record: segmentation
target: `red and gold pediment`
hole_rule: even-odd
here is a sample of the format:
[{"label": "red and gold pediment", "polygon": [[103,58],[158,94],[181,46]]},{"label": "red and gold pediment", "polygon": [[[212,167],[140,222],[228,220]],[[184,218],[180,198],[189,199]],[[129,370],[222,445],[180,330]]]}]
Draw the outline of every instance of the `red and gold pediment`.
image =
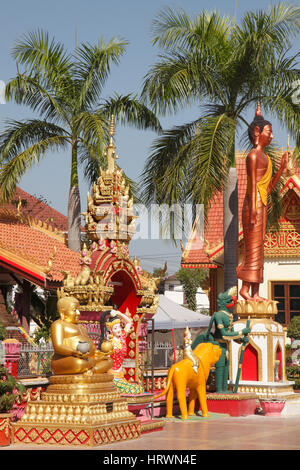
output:
[{"label": "red and gold pediment", "polygon": [[297,176],[295,174],[294,177],[286,180],[285,187],[283,191],[283,214],[279,221],[279,230],[270,230],[266,235],[264,246],[264,253],[265,257],[300,257],[300,193],[298,189],[298,185],[296,180]]},{"label": "red and gold pediment", "polygon": [[289,222],[296,225],[300,225],[300,199],[298,195],[293,191],[289,190],[285,197],[284,206],[284,210],[283,221]]},{"label": "red and gold pediment", "polygon": [[[87,201],[87,210],[84,214],[86,223],[86,231],[89,241],[82,249],[78,275],[72,277],[68,272],[64,272],[63,286],[58,292],[58,296],[71,295],[79,299],[81,312],[102,312],[116,305],[120,309],[128,307],[136,313],[148,313],[152,315],[156,313],[158,298],[156,293],[160,278],[155,278],[141,268],[139,260],[135,257],[132,261],[129,255],[129,243],[135,232],[135,216],[133,210],[133,199],[130,195],[130,187],[122,170],[118,168],[115,162],[117,158],[114,140],[114,120],[112,117],[110,129],[110,142],[107,148],[106,156],[107,162],[106,169],[100,168],[100,176],[93,185]],[[128,306],[123,301],[123,295],[134,292]]]}]

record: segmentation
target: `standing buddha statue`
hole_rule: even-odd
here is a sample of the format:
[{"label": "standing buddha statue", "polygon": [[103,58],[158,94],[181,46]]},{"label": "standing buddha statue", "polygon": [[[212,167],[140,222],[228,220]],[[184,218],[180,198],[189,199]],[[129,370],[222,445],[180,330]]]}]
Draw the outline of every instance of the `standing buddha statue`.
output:
[{"label": "standing buddha statue", "polygon": [[261,114],[260,103],[258,103],[255,117],[248,130],[249,138],[253,146],[246,158],[247,180],[247,191],[245,196],[242,214],[242,220],[244,236],[244,257],[242,262],[236,269],[237,277],[242,280],[242,286],[239,294],[246,300],[267,300],[259,296],[259,286],[263,281],[264,259],[264,245],[267,217],[267,203],[268,195],[275,187],[279,179],[287,167],[288,161],[288,151],[282,155],[280,168],[273,177],[271,159],[264,151],[266,146],[270,145],[273,138],[272,126],[270,122],[265,120]]}]

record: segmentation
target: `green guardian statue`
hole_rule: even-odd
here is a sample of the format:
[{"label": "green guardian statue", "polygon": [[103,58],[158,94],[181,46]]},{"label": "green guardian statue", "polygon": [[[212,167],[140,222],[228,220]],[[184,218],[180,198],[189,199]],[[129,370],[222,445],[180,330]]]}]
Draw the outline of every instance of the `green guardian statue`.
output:
[{"label": "green guardian statue", "polygon": [[216,393],[228,393],[229,352],[229,345],[231,340],[239,340],[246,344],[250,340],[247,336],[250,332],[250,328],[247,327],[238,332],[233,330],[233,314],[229,311],[237,303],[237,288],[233,287],[218,295],[217,302],[219,310],[212,315],[209,326],[207,331],[197,336],[192,345],[192,349],[195,349],[199,343],[208,342],[218,344],[222,351],[220,358],[215,365],[215,377]]}]

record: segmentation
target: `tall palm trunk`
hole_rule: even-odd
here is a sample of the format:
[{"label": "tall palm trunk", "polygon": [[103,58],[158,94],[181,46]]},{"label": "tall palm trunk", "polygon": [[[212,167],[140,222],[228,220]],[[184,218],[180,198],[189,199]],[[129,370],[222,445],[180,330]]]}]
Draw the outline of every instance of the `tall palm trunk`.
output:
[{"label": "tall palm trunk", "polygon": [[[227,182],[224,189],[223,210],[223,226],[224,248],[224,291],[238,284],[237,283],[236,268],[238,260],[238,229],[239,225],[238,216],[238,183],[236,167],[231,167],[229,171]],[[232,152],[236,152],[234,148]],[[234,157],[231,161],[235,161]]]},{"label": "tall palm trunk", "polygon": [[68,204],[68,246],[71,250],[79,252],[81,248],[81,219],[80,214],[81,212],[80,195],[78,183],[78,175],[77,152],[77,140],[73,138],[72,145],[72,160],[71,177],[71,181]]}]

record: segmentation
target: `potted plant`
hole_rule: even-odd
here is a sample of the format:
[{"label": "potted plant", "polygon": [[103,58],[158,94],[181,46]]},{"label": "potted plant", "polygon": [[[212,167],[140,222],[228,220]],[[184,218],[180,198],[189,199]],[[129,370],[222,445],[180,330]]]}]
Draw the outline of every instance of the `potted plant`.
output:
[{"label": "potted plant", "polygon": [[10,374],[6,368],[0,365],[0,446],[6,446],[10,445],[11,439],[11,424],[10,424],[13,413],[10,412],[15,402],[21,394],[25,391],[25,387],[21,384]]},{"label": "potted plant", "polygon": [[285,405],[285,399],[277,397],[269,397],[271,398],[265,397],[267,398],[263,398],[259,399],[261,408],[262,409],[265,416],[280,416],[283,409]]}]

